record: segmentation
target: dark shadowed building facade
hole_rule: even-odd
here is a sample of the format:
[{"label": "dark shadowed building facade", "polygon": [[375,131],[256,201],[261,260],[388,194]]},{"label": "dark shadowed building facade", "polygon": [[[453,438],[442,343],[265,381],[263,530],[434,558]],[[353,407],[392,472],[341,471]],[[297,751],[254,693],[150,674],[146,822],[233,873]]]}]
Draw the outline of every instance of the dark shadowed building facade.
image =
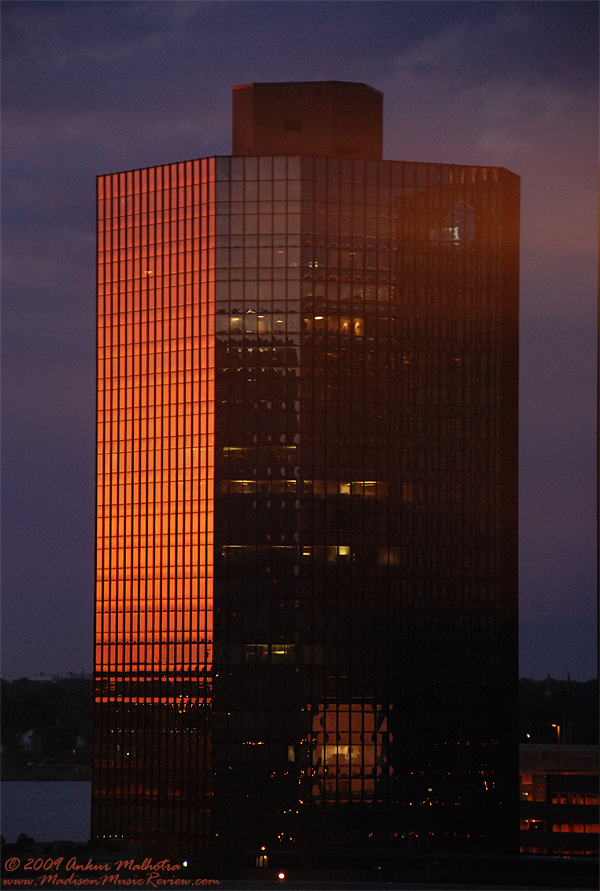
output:
[{"label": "dark shadowed building facade", "polygon": [[98,177],[98,530],[96,617],[96,750],[93,798],[93,835],[248,851],[372,844],[395,849],[518,851],[517,648],[517,444],[519,179],[501,168],[381,160],[382,95],[361,83],[253,84],[234,88],[234,156],[201,159]]}]

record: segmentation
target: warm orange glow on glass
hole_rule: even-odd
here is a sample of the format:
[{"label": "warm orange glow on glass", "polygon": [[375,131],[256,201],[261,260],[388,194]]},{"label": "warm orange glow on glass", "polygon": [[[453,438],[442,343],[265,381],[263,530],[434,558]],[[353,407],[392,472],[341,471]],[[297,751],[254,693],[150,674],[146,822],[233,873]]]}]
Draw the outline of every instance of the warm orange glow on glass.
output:
[{"label": "warm orange glow on glass", "polygon": [[328,703],[313,716],[312,740],[313,744],[313,797],[316,802],[347,801],[353,799],[376,799],[376,790],[384,776],[393,771],[388,764],[388,744],[391,739],[387,725],[387,717],[382,714],[380,706],[358,703]]},{"label": "warm orange glow on glass", "polygon": [[209,208],[199,200],[206,193],[209,173],[206,161],[169,167],[99,178],[98,271],[98,424],[96,667],[98,673],[126,671],[141,681],[146,673],[171,672],[204,676],[203,696],[208,696],[212,656],[214,494],[214,281],[200,276],[201,254],[206,268],[214,267],[214,247],[202,249],[197,233],[207,227]]}]

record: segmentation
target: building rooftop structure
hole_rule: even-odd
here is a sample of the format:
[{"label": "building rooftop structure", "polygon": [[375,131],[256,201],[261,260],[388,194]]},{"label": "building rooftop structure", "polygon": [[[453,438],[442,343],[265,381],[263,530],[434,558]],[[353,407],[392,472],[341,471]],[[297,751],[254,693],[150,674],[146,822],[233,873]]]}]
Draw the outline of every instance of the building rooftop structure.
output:
[{"label": "building rooftop structure", "polygon": [[520,816],[521,820],[521,851],[526,853],[599,856],[599,785],[598,746],[520,744],[519,751],[521,794]]},{"label": "building rooftop structure", "polygon": [[274,156],[289,155],[309,155],[378,160],[382,160],[383,94],[365,84],[334,81],[271,83],[255,83],[233,87],[233,156],[254,155]]}]

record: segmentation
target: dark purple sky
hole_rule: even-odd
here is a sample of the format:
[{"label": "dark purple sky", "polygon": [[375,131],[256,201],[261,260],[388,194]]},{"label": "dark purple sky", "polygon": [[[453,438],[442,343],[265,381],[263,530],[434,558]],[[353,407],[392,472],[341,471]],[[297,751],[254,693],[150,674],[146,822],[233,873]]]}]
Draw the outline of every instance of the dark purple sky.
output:
[{"label": "dark purple sky", "polygon": [[598,7],[596,2],[191,2],[20,2],[3,4],[3,338],[4,386],[3,437],[3,677],[91,668],[94,526],[95,292],[95,175],[231,151],[231,86],[255,81],[360,80],[384,92],[384,158],[504,166],[522,176],[521,345],[521,675],[584,678],[596,676],[595,460],[598,203]]}]

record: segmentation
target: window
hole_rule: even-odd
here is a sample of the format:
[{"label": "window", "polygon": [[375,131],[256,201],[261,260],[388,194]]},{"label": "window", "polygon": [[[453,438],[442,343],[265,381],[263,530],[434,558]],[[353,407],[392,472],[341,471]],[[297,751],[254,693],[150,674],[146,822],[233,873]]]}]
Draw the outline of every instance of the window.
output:
[{"label": "window", "polygon": [[301,548],[300,556],[303,563],[326,564],[339,564],[350,563],[352,560],[352,550],[350,546],[346,545],[325,546],[321,545],[312,546],[306,545]]},{"label": "window", "polygon": [[362,337],[364,333],[364,320],[361,318],[346,316],[324,316],[319,314],[311,317],[305,317],[303,320],[303,330],[308,333],[339,333],[344,336],[358,336]]},{"label": "window", "polygon": [[[291,662],[295,661],[295,645],[279,643],[275,644],[263,643],[265,644],[246,644],[244,650],[245,663],[266,663],[275,664]],[[288,752],[288,760],[295,760],[289,758],[289,749]]]},{"label": "window", "polygon": [[378,565],[386,565],[395,566],[400,565],[400,548],[396,547],[379,547],[377,553],[377,561]]}]

